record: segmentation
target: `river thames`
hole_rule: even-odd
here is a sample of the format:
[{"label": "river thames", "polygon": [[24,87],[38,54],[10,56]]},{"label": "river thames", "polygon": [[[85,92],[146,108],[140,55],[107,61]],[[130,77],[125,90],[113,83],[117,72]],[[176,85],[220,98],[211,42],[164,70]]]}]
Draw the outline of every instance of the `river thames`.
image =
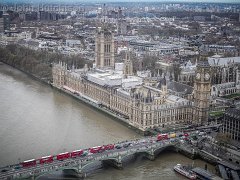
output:
[{"label": "river thames", "polygon": [[[57,154],[63,152],[106,144],[114,143],[125,140],[140,138],[141,136],[123,125],[105,115],[82,103],[77,100],[51,88],[51,87],[32,79],[25,74],[6,65],[0,65],[0,136],[0,167],[17,163],[24,160],[33,159],[52,154]],[[194,165],[204,168],[206,163],[200,160],[191,160],[179,154],[171,152],[165,152],[157,157],[155,161],[150,161],[139,157],[125,165],[123,170],[118,170],[111,167],[105,167],[91,172],[86,179],[122,180],[129,179],[137,180],[144,179],[186,179],[175,173],[172,169],[174,165],[178,163]],[[210,171],[214,172],[214,167],[208,164]],[[49,175],[49,179],[54,179],[55,175]],[[58,176],[58,179],[69,179],[69,178]]]}]

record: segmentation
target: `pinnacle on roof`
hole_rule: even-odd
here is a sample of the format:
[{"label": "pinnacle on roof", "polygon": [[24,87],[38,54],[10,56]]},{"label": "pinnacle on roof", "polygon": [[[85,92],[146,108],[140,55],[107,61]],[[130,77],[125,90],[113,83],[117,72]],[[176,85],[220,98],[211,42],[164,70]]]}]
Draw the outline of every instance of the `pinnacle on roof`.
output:
[{"label": "pinnacle on roof", "polygon": [[162,85],[166,86],[166,77],[164,76],[162,80]]},{"label": "pinnacle on roof", "polygon": [[165,76],[161,79],[160,79],[159,83],[157,87],[157,88],[161,89],[163,87],[161,86],[166,86],[167,82],[166,84],[166,77]]}]

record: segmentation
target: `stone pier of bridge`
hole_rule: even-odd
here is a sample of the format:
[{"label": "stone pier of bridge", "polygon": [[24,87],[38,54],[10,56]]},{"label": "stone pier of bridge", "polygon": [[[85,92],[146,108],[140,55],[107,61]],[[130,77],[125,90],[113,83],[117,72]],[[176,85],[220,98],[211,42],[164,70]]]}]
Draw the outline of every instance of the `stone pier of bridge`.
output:
[{"label": "stone pier of bridge", "polygon": [[[153,144],[151,143],[146,144],[145,142],[142,146],[132,147],[128,149],[118,149],[114,151],[110,151],[107,153],[99,154],[95,154],[80,158],[68,159],[65,161],[56,161],[57,164],[54,165],[50,164],[45,164],[42,166],[37,166],[31,169],[18,169],[11,174],[4,177],[14,179],[29,178],[34,177],[34,179],[38,179],[49,173],[58,171],[62,170],[67,172],[67,170],[71,170],[75,171],[78,177],[86,177],[88,169],[98,164],[101,165],[107,164],[118,169],[123,169],[124,163],[125,162],[135,156],[142,156],[152,161],[156,158],[159,153],[168,148],[176,146],[176,142],[168,142],[161,143],[161,142]],[[0,178],[1,179],[2,175]]]}]

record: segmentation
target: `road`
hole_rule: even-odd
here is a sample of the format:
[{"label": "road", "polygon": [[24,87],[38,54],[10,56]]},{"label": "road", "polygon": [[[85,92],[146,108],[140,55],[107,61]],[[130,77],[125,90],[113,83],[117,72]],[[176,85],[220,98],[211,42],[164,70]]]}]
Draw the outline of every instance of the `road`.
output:
[{"label": "road", "polygon": [[[59,168],[67,166],[78,166],[92,160],[101,160],[105,158],[111,157],[115,157],[129,153],[144,150],[148,150],[154,147],[155,147],[155,145],[159,146],[160,145],[166,145],[174,141],[179,139],[177,138],[159,141],[157,143],[156,138],[157,137],[146,137],[148,138],[141,139],[134,141],[126,141],[115,144],[115,148],[116,147],[117,145],[122,147],[121,149],[114,148],[113,150],[108,150],[104,151],[101,153],[90,154],[90,152],[87,156],[83,157],[71,158],[61,161],[55,159],[52,163],[41,165],[42,164],[37,164],[36,166],[25,168],[19,168],[21,169],[16,168],[20,165],[12,165],[10,169],[6,172],[1,172],[0,177],[0,179],[6,179],[10,176],[14,177],[18,177],[30,175],[37,174],[40,172],[44,172],[46,169],[51,170],[59,169]],[[131,144],[127,147],[123,147],[126,144]],[[6,167],[0,169],[1,170],[9,168],[10,167]],[[85,149],[86,152],[89,149]]]}]

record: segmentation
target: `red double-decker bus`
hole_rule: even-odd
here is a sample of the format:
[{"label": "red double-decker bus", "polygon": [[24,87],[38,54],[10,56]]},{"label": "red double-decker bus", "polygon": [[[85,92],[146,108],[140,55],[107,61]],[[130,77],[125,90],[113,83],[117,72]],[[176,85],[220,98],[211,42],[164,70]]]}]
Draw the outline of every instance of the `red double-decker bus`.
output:
[{"label": "red double-decker bus", "polygon": [[109,150],[114,149],[114,144],[110,144],[102,146],[102,149],[105,150]]},{"label": "red double-decker bus", "polygon": [[29,167],[37,165],[36,164],[36,160],[34,159],[30,159],[32,160],[28,160],[21,163],[22,167]]},{"label": "red double-decker bus", "polygon": [[43,157],[39,160],[40,165],[41,164],[54,162],[53,161],[53,156],[51,155]]},{"label": "red double-decker bus", "polygon": [[157,141],[165,140],[168,139],[168,134],[158,134],[157,139]]},{"label": "red double-decker bus", "polygon": [[114,149],[114,144],[109,144],[108,146],[108,150],[110,150]]},{"label": "red double-decker bus", "polygon": [[66,153],[61,153],[57,155],[57,160],[62,160],[66,159],[70,157],[70,153],[68,152],[64,152]]},{"label": "red double-decker bus", "polygon": [[83,150],[76,150],[72,152],[71,153],[71,158],[76,158],[77,156],[81,156],[83,154]]},{"label": "red double-decker bus", "polygon": [[89,148],[89,152],[92,153],[98,153],[102,151],[103,150],[105,150],[101,148],[103,147],[99,146],[98,146],[96,147]]}]

